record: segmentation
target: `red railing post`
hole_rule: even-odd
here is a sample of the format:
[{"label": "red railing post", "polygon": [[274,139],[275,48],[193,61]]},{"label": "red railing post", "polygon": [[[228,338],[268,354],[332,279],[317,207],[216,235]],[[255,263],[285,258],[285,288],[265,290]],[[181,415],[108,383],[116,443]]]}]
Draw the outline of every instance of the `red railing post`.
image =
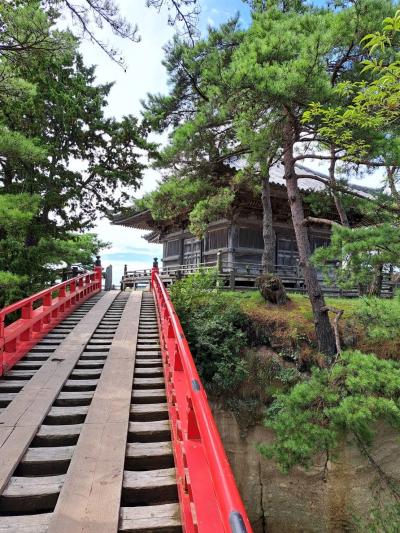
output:
[{"label": "red railing post", "polygon": [[0,366],[0,375],[3,375],[4,359],[5,339],[5,330],[4,323],[5,317],[4,313],[0,311]]}]

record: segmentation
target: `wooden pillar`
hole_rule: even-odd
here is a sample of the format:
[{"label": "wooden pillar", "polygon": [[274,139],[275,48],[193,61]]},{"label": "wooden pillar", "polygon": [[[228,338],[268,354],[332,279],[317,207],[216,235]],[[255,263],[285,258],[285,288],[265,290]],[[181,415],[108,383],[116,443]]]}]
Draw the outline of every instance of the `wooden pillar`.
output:
[{"label": "wooden pillar", "polygon": [[[183,235],[180,239],[180,251],[179,264],[182,265],[184,264],[184,238]],[[183,234],[183,229],[182,232]]]},{"label": "wooden pillar", "polygon": [[228,229],[228,259],[229,267],[233,269],[235,268],[235,249],[237,245],[238,237],[238,228],[236,224],[231,224]]},{"label": "wooden pillar", "polygon": [[218,250],[217,255],[217,270],[219,274],[222,274],[223,269],[222,258],[222,254],[221,250]]},{"label": "wooden pillar", "polygon": [[235,268],[233,268],[230,272],[229,285],[231,290],[234,290],[235,288]]}]

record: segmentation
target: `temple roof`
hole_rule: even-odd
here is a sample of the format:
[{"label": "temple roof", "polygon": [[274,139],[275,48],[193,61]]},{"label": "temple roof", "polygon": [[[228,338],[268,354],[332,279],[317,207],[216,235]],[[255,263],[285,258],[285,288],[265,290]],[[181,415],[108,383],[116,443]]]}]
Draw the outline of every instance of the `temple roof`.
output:
[{"label": "temple roof", "polygon": [[[138,229],[151,231],[152,232],[144,237],[148,242],[158,242],[160,235],[160,230],[158,229],[149,209],[143,210],[135,213],[127,208],[124,213],[120,213],[115,215],[112,222],[115,225],[119,225]],[[326,185],[317,178],[328,181],[329,177],[325,174],[319,171],[314,170],[299,164],[295,166],[297,174],[305,177],[298,178],[298,184],[300,189],[305,192],[321,192],[327,189]],[[284,176],[284,167],[282,163],[278,163],[270,168],[270,183],[274,186],[270,189],[272,197],[275,192],[280,190],[283,192],[286,188],[286,184]],[[378,191],[374,189],[361,186],[354,184],[347,185],[347,187],[363,197],[372,199]],[[239,170],[242,166],[241,162],[237,161],[233,166]]]}]

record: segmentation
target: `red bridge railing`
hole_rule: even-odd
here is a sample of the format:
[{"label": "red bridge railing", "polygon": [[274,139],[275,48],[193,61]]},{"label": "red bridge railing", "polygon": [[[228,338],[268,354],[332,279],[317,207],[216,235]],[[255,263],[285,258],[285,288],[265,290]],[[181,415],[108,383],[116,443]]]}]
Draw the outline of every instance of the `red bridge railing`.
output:
[{"label": "red bridge railing", "polygon": [[158,267],[154,267],[151,276],[151,287],[155,296],[161,335],[161,349],[163,360],[168,406],[172,428],[172,438],[178,481],[178,488],[184,533],[220,533],[224,532],[237,533],[250,533],[252,530],[229,464],[204,390],[178,317],[158,272]]},{"label": "red bridge railing", "polygon": [[[35,344],[78,306],[95,293],[101,291],[102,271],[101,266],[96,266],[93,272],[89,272],[53,286],[38,293],[6,307],[0,310],[0,375],[2,375],[21,359]],[[14,312],[21,315],[12,322],[6,326],[6,317]]]}]

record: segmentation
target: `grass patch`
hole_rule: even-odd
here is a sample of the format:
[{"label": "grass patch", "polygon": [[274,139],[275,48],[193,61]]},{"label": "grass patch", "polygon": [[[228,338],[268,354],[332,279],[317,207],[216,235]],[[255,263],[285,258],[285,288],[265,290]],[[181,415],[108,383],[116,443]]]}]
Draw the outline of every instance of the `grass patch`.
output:
[{"label": "grass patch", "polygon": [[[280,306],[266,303],[258,291],[227,291],[226,297],[237,301],[245,313],[249,316],[258,337],[262,341],[261,329],[267,332],[265,340],[280,352],[287,353],[290,349],[299,351],[298,358],[310,359],[317,363],[316,343],[312,311],[309,299],[305,294],[290,293],[290,300],[287,304]],[[341,336],[345,347],[355,348],[374,353],[382,358],[391,359],[400,359],[400,292],[392,299],[364,298],[347,298],[325,297],[326,304],[344,310],[340,323]],[[279,338],[283,342],[280,348]]]}]

